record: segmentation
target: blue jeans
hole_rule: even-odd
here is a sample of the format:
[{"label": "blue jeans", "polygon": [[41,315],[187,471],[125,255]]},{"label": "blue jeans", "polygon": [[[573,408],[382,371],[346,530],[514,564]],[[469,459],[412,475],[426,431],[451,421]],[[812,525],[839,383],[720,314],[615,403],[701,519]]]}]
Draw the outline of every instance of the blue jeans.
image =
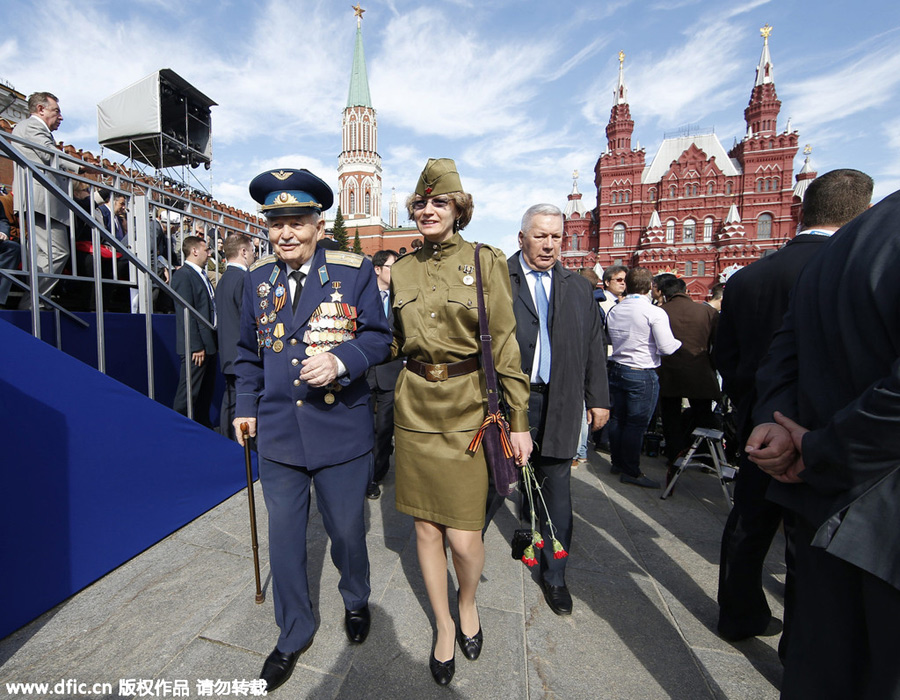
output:
[{"label": "blue jeans", "polygon": [[636,477],[640,475],[640,457],[643,438],[656,405],[659,388],[656,370],[632,369],[611,361],[608,366],[608,374],[612,408],[609,424],[609,434],[612,466],[625,474]]}]

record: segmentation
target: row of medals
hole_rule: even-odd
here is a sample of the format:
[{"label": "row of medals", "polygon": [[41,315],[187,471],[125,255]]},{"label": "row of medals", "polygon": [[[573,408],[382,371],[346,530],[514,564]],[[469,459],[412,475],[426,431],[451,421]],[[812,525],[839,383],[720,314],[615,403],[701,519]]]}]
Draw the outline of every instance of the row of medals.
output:
[{"label": "row of medals", "polygon": [[[305,355],[312,356],[327,352],[343,342],[355,338],[356,324],[356,309],[348,304],[324,302],[315,311],[309,320],[309,329],[305,331],[303,341],[307,346]],[[277,274],[277,267],[269,281],[261,283],[257,288],[261,313],[257,320],[258,324],[257,336],[259,349],[266,347],[279,354],[284,348],[284,343],[281,339],[284,335],[284,323],[277,322],[277,314],[283,307],[287,298],[285,286],[280,283],[274,288],[273,300],[268,298]],[[324,400],[326,404],[333,404],[335,400],[334,392],[339,391],[343,388],[337,381],[328,385]],[[261,326],[274,324],[274,328],[262,330]],[[338,283],[334,283],[335,289],[339,289]]]}]

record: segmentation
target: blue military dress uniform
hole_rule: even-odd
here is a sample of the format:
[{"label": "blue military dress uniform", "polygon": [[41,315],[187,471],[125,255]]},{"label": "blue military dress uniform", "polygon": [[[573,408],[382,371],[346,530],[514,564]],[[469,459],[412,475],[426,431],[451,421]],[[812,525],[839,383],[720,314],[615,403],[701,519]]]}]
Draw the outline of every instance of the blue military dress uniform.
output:
[{"label": "blue military dress uniform", "polygon": [[[365,492],[370,477],[374,427],[365,370],[387,357],[392,337],[383,313],[372,263],[361,256],[317,247],[293,312],[286,264],[273,256],[257,262],[246,276],[236,363],[236,416],[257,418],[257,444],[260,457],[260,476],[269,517],[269,546],[276,620],[281,630],[277,650],[286,654],[300,650],[310,642],[316,628],[306,575],[306,535],[311,481],[315,481],[317,504],[332,543],[331,556],[341,575],[339,586],[346,610],[365,608],[370,591],[364,517]],[[326,350],[341,360],[347,372],[327,387],[312,387],[299,379],[303,359]]]}]

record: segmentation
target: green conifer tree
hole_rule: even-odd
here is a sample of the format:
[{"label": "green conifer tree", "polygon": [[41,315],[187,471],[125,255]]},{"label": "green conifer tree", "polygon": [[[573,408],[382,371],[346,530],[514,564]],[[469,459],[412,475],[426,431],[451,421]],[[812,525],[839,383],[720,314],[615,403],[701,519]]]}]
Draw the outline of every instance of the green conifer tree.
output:
[{"label": "green conifer tree", "polygon": [[353,246],[353,252],[357,254],[361,254],[363,253],[360,240],[358,228],[355,231]]},{"label": "green conifer tree", "polygon": [[340,205],[339,205],[336,212],[333,228],[333,239],[338,245],[340,250],[348,251],[348,244],[347,233],[344,224],[344,220],[341,211]]}]

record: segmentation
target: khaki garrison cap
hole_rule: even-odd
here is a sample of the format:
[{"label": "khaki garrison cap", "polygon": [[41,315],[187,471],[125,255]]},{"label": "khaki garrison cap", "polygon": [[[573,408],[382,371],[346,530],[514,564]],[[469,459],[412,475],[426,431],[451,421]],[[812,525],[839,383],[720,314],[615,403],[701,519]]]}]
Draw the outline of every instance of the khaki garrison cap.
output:
[{"label": "khaki garrison cap", "polygon": [[421,174],[415,189],[415,193],[423,197],[430,197],[455,192],[462,192],[463,190],[454,160],[447,158],[441,159],[429,159]]}]

